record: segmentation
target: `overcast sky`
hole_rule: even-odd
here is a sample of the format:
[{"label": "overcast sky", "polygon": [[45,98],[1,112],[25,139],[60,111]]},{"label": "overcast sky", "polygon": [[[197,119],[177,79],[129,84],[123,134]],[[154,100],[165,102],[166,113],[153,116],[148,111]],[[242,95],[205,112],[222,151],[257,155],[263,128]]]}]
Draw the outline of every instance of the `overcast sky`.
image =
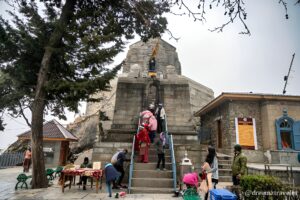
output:
[{"label": "overcast sky", "polygon": [[[180,41],[169,40],[169,34],[164,34],[163,39],[176,47],[182,69],[182,74],[212,89],[215,93],[215,97],[224,92],[246,92],[261,93],[282,94],[284,83],[283,78],[288,72],[293,53],[296,53],[286,91],[288,95],[300,95],[300,5],[293,6],[295,1],[289,0],[290,4],[288,8],[289,19],[285,20],[285,15],[284,8],[278,4],[278,0],[245,0],[248,14],[246,22],[251,32],[251,36],[237,34],[244,29],[238,21],[226,27],[222,33],[213,33],[207,30],[222,24],[226,19],[222,10],[220,13],[213,12],[217,9],[207,10],[207,21],[204,25],[200,22],[195,22],[187,17],[181,17],[168,15],[169,24],[169,28],[176,37],[180,37]],[[0,148],[4,148],[15,141],[17,135],[29,129],[21,118],[17,120],[6,117],[7,126],[5,131],[0,133]],[[128,48],[116,58],[116,62],[123,60],[126,56]],[[61,123],[65,124],[74,120],[74,113],[69,113],[67,122],[62,121]],[[4,13],[5,8],[1,4],[0,13]],[[138,40],[138,38],[129,42],[128,46]],[[45,119],[50,120],[49,116]]]}]

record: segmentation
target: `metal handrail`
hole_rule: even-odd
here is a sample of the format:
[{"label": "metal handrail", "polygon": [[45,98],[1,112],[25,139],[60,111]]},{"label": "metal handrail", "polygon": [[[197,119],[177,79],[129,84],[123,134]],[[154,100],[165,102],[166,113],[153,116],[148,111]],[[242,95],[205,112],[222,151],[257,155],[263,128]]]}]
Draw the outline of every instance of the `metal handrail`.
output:
[{"label": "metal handrail", "polygon": [[[128,190],[129,195],[130,193],[132,181],[132,179],[134,164],[134,154],[135,148],[134,150],[135,142],[135,135],[133,138],[132,149],[130,162],[129,177]],[[137,131],[136,135],[139,131],[140,125],[140,119],[141,121],[140,117],[141,113],[139,116],[139,119]]]},{"label": "metal handrail", "polygon": [[131,187],[132,181],[133,170],[134,162],[134,151],[135,137],[133,137],[132,149],[131,158],[130,164],[129,177],[128,192],[130,194]]},{"label": "metal handrail", "polygon": [[169,148],[171,155],[172,168],[173,180],[173,185],[174,193],[177,189],[176,172],[176,163],[174,151],[173,138],[172,134],[170,135],[169,135],[167,123],[167,117],[165,113],[165,132],[168,145],[169,143]]},{"label": "metal handrail", "polygon": [[173,179],[173,188],[175,192],[177,189],[176,174],[176,162],[174,152],[173,140],[173,136],[171,134],[170,136],[170,145],[169,143],[171,154],[172,165]]},{"label": "metal handrail", "polygon": [[169,148],[171,151],[170,146],[170,139],[168,129],[167,119],[167,115],[165,113],[165,121],[164,119],[165,123],[165,134],[167,142],[168,145],[169,143]]}]

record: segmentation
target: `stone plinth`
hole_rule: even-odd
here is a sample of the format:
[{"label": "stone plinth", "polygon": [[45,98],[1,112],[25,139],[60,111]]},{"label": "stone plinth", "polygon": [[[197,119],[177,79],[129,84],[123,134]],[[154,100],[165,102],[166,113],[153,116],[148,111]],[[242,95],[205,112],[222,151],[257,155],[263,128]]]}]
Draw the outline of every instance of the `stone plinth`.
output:
[{"label": "stone plinth", "polygon": [[150,78],[141,78],[119,77],[116,92],[116,98],[114,115],[112,125],[112,129],[121,129],[135,131],[137,127],[139,113],[147,108],[150,103],[152,103],[149,92],[151,87],[156,87],[157,92],[156,92],[154,101],[163,103],[166,113],[169,132],[180,132],[193,131],[195,130],[195,126],[193,122],[194,117],[193,116],[194,111],[203,106],[213,98],[213,94],[212,90],[193,81],[183,76],[178,75],[177,78],[171,79],[154,80]]}]

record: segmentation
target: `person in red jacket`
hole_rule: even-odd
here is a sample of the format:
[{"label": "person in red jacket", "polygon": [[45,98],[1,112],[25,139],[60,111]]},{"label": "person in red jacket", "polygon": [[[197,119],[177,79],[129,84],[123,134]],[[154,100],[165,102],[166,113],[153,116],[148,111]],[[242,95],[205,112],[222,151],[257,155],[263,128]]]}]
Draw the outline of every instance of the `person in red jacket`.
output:
[{"label": "person in red jacket", "polygon": [[143,124],[140,127],[139,133],[137,135],[137,139],[139,143],[139,153],[141,161],[141,162],[148,163],[148,153],[150,144],[150,140],[148,132],[148,124]]}]

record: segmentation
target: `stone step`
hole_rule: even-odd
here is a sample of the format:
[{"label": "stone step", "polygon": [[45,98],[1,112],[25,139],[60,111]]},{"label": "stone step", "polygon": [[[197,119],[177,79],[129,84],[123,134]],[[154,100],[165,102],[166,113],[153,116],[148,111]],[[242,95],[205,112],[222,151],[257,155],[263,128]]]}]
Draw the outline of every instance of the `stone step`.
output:
[{"label": "stone step", "polygon": [[230,160],[218,159],[218,164],[227,164],[231,165],[232,163],[232,161]]},{"label": "stone step", "polygon": [[136,194],[168,194],[173,193],[174,188],[158,188],[150,187],[152,188],[146,187],[131,187],[131,193]]},{"label": "stone step", "polygon": [[217,154],[217,158],[221,160],[232,160],[232,157],[224,154],[225,155],[219,156],[221,155]]},{"label": "stone step", "polygon": [[[149,155],[148,160],[149,158],[149,162],[157,162],[158,160],[158,156],[156,155]],[[171,164],[171,157],[169,156],[165,156],[165,162],[170,162]],[[135,156],[135,157],[134,161],[137,162],[141,161],[140,160],[139,156]]]},{"label": "stone step", "polygon": [[128,150],[131,149],[132,145],[132,141],[130,142],[98,142],[94,144],[94,148],[121,148],[119,149],[127,148]]},{"label": "stone step", "polygon": [[227,163],[218,163],[218,168],[221,169],[231,169],[231,164]]},{"label": "stone step", "polygon": [[[157,153],[156,149],[153,149],[149,148],[149,156],[152,155],[157,155]],[[165,156],[170,156],[170,150],[166,150],[165,152]]]},{"label": "stone step", "polygon": [[232,176],[219,176],[219,177],[218,181],[221,182],[232,182]]},{"label": "stone step", "polygon": [[[155,162],[150,162],[148,163],[134,163],[134,170],[156,170],[156,167],[157,163]],[[166,164],[165,162],[165,167],[167,170],[171,170],[172,168],[172,164],[167,162]]]},{"label": "stone step", "polygon": [[113,128],[107,131],[109,133],[106,136],[101,139],[102,141],[109,142],[125,142],[132,143],[133,141],[133,137],[137,130],[135,129],[125,129]]},{"label": "stone step", "polygon": [[172,178],[173,175],[171,170],[165,170],[167,171],[159,170],[134,170],[133,173],[133,178],[143,178],[141,177],[146,178]]},{"label": "stone step", "polygon": [[173,179],[167,178],[159,178],[161,179],[153,178],[132,178],[132,187],[140,187],[157,188],[172,188],[173,186]]},{"label": "stone step", "polygon": [[222,176],[231,176],[232,174],[232,170],[230,169],[219,169],[219,175]]}]

